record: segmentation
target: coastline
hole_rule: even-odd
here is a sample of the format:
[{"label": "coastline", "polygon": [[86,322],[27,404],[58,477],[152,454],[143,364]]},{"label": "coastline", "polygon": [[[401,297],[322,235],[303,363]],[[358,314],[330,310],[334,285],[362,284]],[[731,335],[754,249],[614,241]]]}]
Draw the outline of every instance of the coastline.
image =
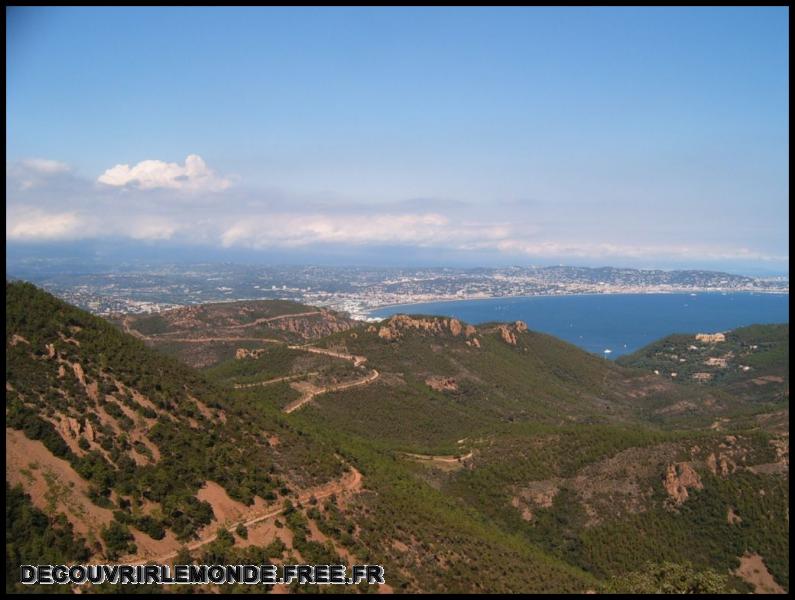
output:
[{"label": "coastline", "polygon": [[374,319],[381,320],[387,317],[373,317],[372,312],[392,308],[409,307],[428,304],[477,301],[482,300],[513,299],[552,298],[596,296],[640,296],[647,295],[706,294],[737,295],[741,294],[778,295],[789,295],[789,289],[785,290],[738,290],[734,291],[718,290],[694,290],[617,292],[581,292],[558,294],[507,295],[503,296],[486,296],[459,298],[450,298],[442,297],[438,299],[433,299],[404,303],[389,303],[368,309],[360,314],[366,319]]}]

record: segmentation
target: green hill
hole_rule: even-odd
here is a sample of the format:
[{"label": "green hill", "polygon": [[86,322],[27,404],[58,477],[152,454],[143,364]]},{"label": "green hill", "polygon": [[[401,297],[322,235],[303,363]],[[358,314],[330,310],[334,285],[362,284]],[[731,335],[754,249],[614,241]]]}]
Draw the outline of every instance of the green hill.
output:
[{"label": "green hill", "polygon": [[[274,409],[246,410],[227,397],[222,390],[177,360],[160,355],[107,322],[68,305],[29,284],[15,283],[6,286],[6,419],[7,475],[29,491],[38,507],[54,518],[61,511],[86,538],[92,554],[112,559],[128,553],[141,554],[143,544],[154,552],[169,545],[155,543],[162,540],[184,542],[196,539],[201,529],[219,520],[210,503],[195,497],[207,480],[219,484],[234,501],[251,506],[256,497],[273,502],[293,494],[289,490],[315,487],[342,475],[345,467],[330,449],[294,430]],[[275,448],[268,440],[278,435],[279,445]],[[8,435],[19,429],[25,436]]]},{"label": "green hill", "polygon": [[668,336],[649,345],[632,354],[620,357],[617,363],[670,377],[673,372],[679,380],[691,384],[723,389],[729,391],[748,405],[763,403],[788,404],[789,366],[788,346],[789,338],[789,324],[770,324],[766,325],[754,325],[725,332],[719,341],[710,341],[696,334],[681,334]]},{"label": "green hill", "polygon": [[337,312],[282,300],[259,300],[255,301],[221,302],[183,307],[155,314],[117,315],[111,319],[118,327],[163,352],[179,358],[191,366],[205,367],[234,357],[239,349],[250,349],[262,344],[259,340],[298,343],[316,339],[335,332],[349,329],[358,323]]},{"label": "green hill", "polygon": [[[762,561],[777,586],[788,588],[788,406],[772,387],[752,383],[754,396],[743,392],[750,379],[715,380],[706,385],[683,384],[633,360],[612,363],[516,323],[472,326],[447,318],[400,315],[373,325],[343,321],[308,306],[226,303],[170,317],[165,328],[153,316],[109,323],[70,306],[26,283],[7,284],[7,492],[16,524],[7,534],[7,588],[13,591],[18,561],[134,558],[215,562],[366,562],[384,564],[388,590],[415,592],[522,592],[643,591],[666,586],[693,591],[750,590],[750,584],[732,574],[746,557]],[[762,332],[771,346],[740,332],[742,342],[765,348],[765,377],[788,370],[784,330]],[[167,337],[191,339],[192,353],[173,352]],[[201,372],[191,368],[198,353],[205,352]],[[291,321],[286,330],[271,325]]]}]

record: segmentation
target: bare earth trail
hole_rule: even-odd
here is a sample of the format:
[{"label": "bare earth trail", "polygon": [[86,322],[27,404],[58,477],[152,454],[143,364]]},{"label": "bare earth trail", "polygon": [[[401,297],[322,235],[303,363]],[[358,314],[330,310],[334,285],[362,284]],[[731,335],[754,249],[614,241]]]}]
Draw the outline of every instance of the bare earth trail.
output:
[{"label": "bare earth trail", "polygon": [[[368,375],[356,381],[329,386],[322,388],[315,388],[307,390],[300,398],[290,403],[284,407],[283,412],[289,414],[308,403],[316,396],[325,393],[329,393],[351,388],[357,386],[370,384],[378,378],[380,374],[376,369],[372,369]],[[305,345],[289,345],[290,349],[298,350],[325,355],[349,361],[356,367],[364,364],[368,359],[363,356],[350,354],[313,346]]]},{"label": "bare earth trail", "polygon": [[[125,316],[122,321],[122,325],[125,332],[140,339],[149,341],[160,340],[183,342],[241,341],[260,341],[278,343],[285,343],[281,340],[276,340],[263,338],[243,337],[183,338],[171,336],[184,335],[185,331],[168,332],[160,334],[146,335],[130,327],[130,316]],[[294,313],[260,318],[248,323],[225,326],[223,329],[239,329],[253,327],[260,324],[272,322],[285,319],[320,315],[324,314],[323,311],[307,311],[309,312]]]},{"label": "bare earth trail", "polygon": [[234,384],[234,389],[243,389],[268,385],[275,383],[294,380],[316,375],[318,375],[318,372],[308,372],[308,373],[286,376],[245,384]]},{"label": "bare earth trail", "polygon": [[306,392],[303,396],[285,406],[282,412],[290,413],[296,410],[312,400],[316,396],[325,393],[334,392],[362,385],[366,385],[376,380],[380,375],[378,371],[373,369],[371,373],[361,379],[351,382],[310,390]]},{"label": "bare earth trail", "polygon": [[129,322],[130,318],[129,316],[125,316],[122,322],[122,325],[125,332],[139,339],[145,340],[149,339],[145,335],[138,331],[130,328]]},{"label": "bare earth trail", "polygon": [[346,360],[353,362],[354,366],[358,366],[365,363],[368,359],[366,357],[343,353],[323,348],[319,348],[314,346],[304,345],[290,345],[289,349],[302,350],[308,352],[326,355]]},{"label": "bare earth trail", "polygon": [[[349,472],[338,481],[333,482],[304,491],[298,497],[298,502],[303,503],[313,498],[320,500],[336,494],[353,493],[361,489],[362,474],[351,465]],[[193,343],[250,341],[280,344],[287,344],[281,340],[257,337],[213,337],[185,338],[171,337],[167,334],[156,336],[147,336],[130,328],[129,317],[125,317],[122,323],[125,331],[144,341],[164,341]],[[317,395],[369,384],[376,380],[381,374],[373,368],[370,373],[358,380],[320,388],[313,388],[309,390],[297,400],[289,404],[283,409],[285,413],[291,413],[313,399]],[[362,365],[367,361],[366,357],[305,345],[287,345],[291,349],[326,355],[352,362],[355,367]],[[273,507],[266,512],[255,516],[250,515],[247,519],[224,525],[230,531],[241,525],[248,527],[281,514],[286,509]],[[306,377],[318,373],[297,374],[249,384],[234,384],[237,389],[259,386]],[[235,328],[249,327],[259,323],[299,316],[306,316],[321,314],[321,310],[308,313],[291,314],[259,319],[251,323],[230,327]],[[149,557],[143,560],[136,556],[138,562],[131,563],[129,556],[125,564],[145,564],[152,561],[162,564],[176,557],[179,551],[173,551],[156,558]],[[186,548],[191,552],[217,539],[217,533],[187,544]]]},{"label": "bare earth trail", "polygon": [[144,340],[149,341],[159,341],[197,343],[220,342],[237,342],[248,341],[269,343],[284,344],[285,342],[281,340],[258,337],[212,337],[190,338],[178,338],[166,337],[167,334],[160,336],[139,337]]},{"label": "bare earth trail", "polygon": [[[319,501],[330,496],[357,492],[361,489],[362,475],[355,467],[349,466],[350,470],[339,480],[305,490],[297,497],[297,502],[306,503],[313,497]],[[285,507],[272,509],[262,514],[229,524],[221,524],[228,530],[233,530],[240,525],[249,527],[260,522],[277,516],[284,513]],[[173,551],[163,556],[130,562],[126,559],[118,564],[126,564],[141,565],[151,562],[158,564],[163,564],[172,559],[176,558],[178,551]],[[217,539],[217,533],[190,543],[185,547],[190,551],[194,551]]]},{"label": "bare earth trail", "polygon": [[295,313],[282,315],[271,317],[267,317],[259,318],[251,322],[227,326],[226,329],[234,329],[252,327],[262,323],[267,323],[279,320],[297,317],[302,317],[320,315],[324,313],[321,311],[309,311],[311,312]]},{"label": "bare earth trail", "polygon": [[[207,337],[187,338],[169,337],[175,334],[164,334],[152,336],[146,336],[130,328],[128,316],[123,319],[123,327],[125,331],[145,341],[163,341],[189,343],[231,342],[251,341],[281,344],[287,344],[281,340],[257,337]],[[380,374],[377,370],[373,369],[368,375],[356,381],[320,388],[312,388],[308,390],[298,399],[284,407],[283,411],[288,414],[300,408],[320,394],[334,392],[362,385],[366,385],[376,380]],[[308,345],[287,345],[290,349],[325,355],[352,362],[355,367],[361,366],[367,361],[366,357]],[[322,310],[310,312],[290,314],[258,319],[251,323],[233,326],[228,328],[248,327],[259,323],[294,317],[322,314]],[[242,389],[265,385],[293,379],[299,379],[306,375],[295,375],[248,384],[234,384],[235,389]]]},{"label": "bare earth trail", "polygon": [[446,463],[456,463],[465,461],[473,457],[473,451],[470,451],[468,454],[460,456],[444,455],[426,455],[410,453],[403,453],[405,456],[421,460]]}]

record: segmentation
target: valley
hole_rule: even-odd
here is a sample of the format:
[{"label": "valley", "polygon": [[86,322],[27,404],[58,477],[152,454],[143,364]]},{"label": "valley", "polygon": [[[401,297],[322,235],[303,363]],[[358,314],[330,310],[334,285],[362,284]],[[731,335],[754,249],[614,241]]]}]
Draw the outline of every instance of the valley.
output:
[{"label": "valley", "polygon": [[[129,562],[372,562],[385,565],[387,585],[377,591],[543,592],[636,591],[675,572],[700,591],[787,591],[788,585],[788,325],[730,331],[723,342],[697,342],[693,336],[664,340],[614,364],[515,322],[472,326],[454,319],[423,315],[398,315],[377,323],[362,323],[330,311],[278,300],[202,305],[151,315],[120,315],[107,321],[74,308],[29,284],[7,283],[7,481],[26,530],[7,533],[11,559],[44,560],[47,536],[69,540],[57,559]],[[708,381],[670,375],[689,345],[698,347],[698,367],[717,373]],[[495,568],[512,576],[492,578]]]}]

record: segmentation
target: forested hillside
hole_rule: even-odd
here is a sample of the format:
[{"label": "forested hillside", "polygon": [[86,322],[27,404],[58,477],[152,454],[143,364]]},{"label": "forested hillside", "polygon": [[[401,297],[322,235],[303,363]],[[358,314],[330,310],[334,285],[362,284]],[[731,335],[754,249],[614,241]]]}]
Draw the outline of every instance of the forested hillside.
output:
[{"label": "forested hillside", "polygon": [[[692,385],[653,372],[661,367],[636,357],[617,365],[516,323],[471,326],[449,318],[400,315],[374,325],[332,320],[339,328],[319,336],[275,335],[271,324],[323,315],[302,305],[228,305],[191,311],[189,324],[153,317],[107,323],[24,283],[7,284],[7,522],[7,589],[14,590],[19,561],[131,560],[228,562],[367,562],[384,564],[388,591],[526,592],[783,590],[788,588],[788,389],[755,384],[745,375]],[[772,328],[726,336],[765,350],[754,364],[759,377],[786,377],[788,331]],[[174,352],[183,362],[157,350],[173,350],[157,336],[172,334],[197,348],[207,345],[200,372],[190,367],[198,353]],[[646,349],[647,360],[663,360],[669,339],[659,351]],[[269,591],[242,586],[227,591]]]}]

